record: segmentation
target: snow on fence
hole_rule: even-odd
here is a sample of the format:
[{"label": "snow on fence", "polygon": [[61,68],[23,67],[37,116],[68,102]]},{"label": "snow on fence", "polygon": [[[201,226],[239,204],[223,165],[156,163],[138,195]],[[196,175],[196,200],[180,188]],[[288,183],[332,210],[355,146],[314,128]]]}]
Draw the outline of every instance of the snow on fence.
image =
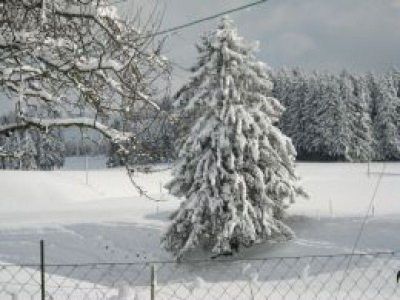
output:
[{"label": "snow on fence", "polygon": [[177,262],[130,263],[106,263],[46,265],[44,276],[45,290],[44,298],[41,294],[41,265],[0,265],[0,299],[20,300],[25,299],[101,299],[107,300],[148,299],[306,299],[400,299],[399,271],[400,267],[400,252],[381,252],[367,254],[288,257],[257,259],[231,260],[226,259]]}]

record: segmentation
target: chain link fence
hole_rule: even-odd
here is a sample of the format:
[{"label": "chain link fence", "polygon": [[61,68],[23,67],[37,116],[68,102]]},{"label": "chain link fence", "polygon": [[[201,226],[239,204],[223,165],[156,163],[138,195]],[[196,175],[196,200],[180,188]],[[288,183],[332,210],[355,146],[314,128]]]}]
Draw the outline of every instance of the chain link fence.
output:
[{"label": "chain link fence", "polygon": [[368,254],[311,256],[237,260],[225,260],[227,259],[177,262],[129,263],[109,263],[50,265],[45,265],[45,272],[41,273],[41,265],[0,265],[0,299],[24,300],[42,299],[42,281],[44,285],[44,299],[125,299],[219,299],[390,299],[400,299],[400,283],[399,285],[400,255],[396,252],[385,252]]}]

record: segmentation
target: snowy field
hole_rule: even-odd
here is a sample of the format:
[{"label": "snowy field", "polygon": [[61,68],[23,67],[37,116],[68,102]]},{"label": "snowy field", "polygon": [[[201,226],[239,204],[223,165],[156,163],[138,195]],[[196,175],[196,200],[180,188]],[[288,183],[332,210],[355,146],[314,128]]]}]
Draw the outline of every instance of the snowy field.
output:
[{"label": "snowy field", "polygon": [[[179,204],[179,200],[171,197],[160,187],[170,179],[170,170],[149,174],[136,174],[135,178],[153,197],[163,201],[153,202],[141,197],[131,185],[124,169],[99,169],[103,162],[98,157],[89,162],[88,185],[85,170],[78,170],[76,158],[67,162],[66,170],[48,172],[38,171],[0,171],[0,260],[17,263],[38,262],[38,240],[46,239],[48,261],[56,263],[115,261],[145,261],[171,258],[159,246],[159,238],[167,223],[167,217]],[[298,172],[311,198],[297,202],[289,211],[289,222],[296,231],[297,239],[283,244],[259,245],[240,254],[247,257],[286,256],[304,254],[344,253],[350,251],[362,218],[365,214],[382,167],[381,163],[371,164],[371,175],[367,176],[367,164],[333,163],[298,163]],[[385,173],[375,199],[375,215],[368,220],[359,248],[364,251],[376,251],[400,249],[400,241],[397,237],[400,224],[400,163],[386,163]]]},{"label": "snowy field", "polygon": [[[141,197],[131,185],[124,169],[105,169],[102,158],[89,158],[88,185],[82,158],[73,158],[68,161],[65,170],[47,172],[39,171],[0,171],[0,261],[7,263],[37,263],[39,258],[39,239],[46,240],[46,263],[65,264],[96,262],[140,262],[172,259],[159,245],[160,237],[167,223],[168,216],[179,204],[179,200],[167,195],[161,187],[170,177],[170,170],[149,174],[136,174],[135,178],[158,202],[153,202]],[[264,244],[242,251],[236,258],[249,259],[271,257],[314,255],[326,255],[350,252],[371,198],[383,164],[379,163],[371,164],[371,175],[367,175],[367,164],[333,163],[298,163],[297,169],[311,198],[297,203],[289,211],[288,221],[297,234],[296,239],[282,244]],[[400,163],[385,163],[385,172],[374,202],[374,215],[370,214],[357,249],[357,253],[400,250],[399,230],[400,226]],[[305,282],[310,281],[308,292],[301,293],[302,297],[322,289],[328,293],[324,299],[330,299],[329,288],[334,290],[338,287],[330,284],[314,286],[311,282],[321,283],[327,280],[337,283],[343,275],[339,269],[333,273],[305,274],[310,264],[305,262],[296,270],[306,277],[297,290],[306,290]],[[201,299],[204,292],[217,285],[208,283],[199,284],[205,288],[197,289],[192,283],[185,286],[183,295]],[[239,277],[235,282],[240,295],[250,295],[252,288],[245,276],[242,265],[238,267]],[[396,259],[390,263],[391,268],[384,271],[382,278],[390,278],[395,269],[400,266]],[[289,277],[285,279],[286,286],[297,286],[297,276]],[[174,283],[160,290],[167,300],[169,292],[174,291]],[[94,282],[94,278],[79,278],[76,274],[66,281],[75,286],[74,280],[88,280]],[[174,269],[167,270],[168,265],[163,265],[166,279],[169,273],[179,277]],[[207,254],[196,252],[190,258],[201,259],[208,258]],[[396,286],[390,283],[386,292],[391,296]],[[365,298],[375,299],[374,292],[368,291]],[[365,275],[376,270],[356,269]],[[53,271],[61,278],[69,272]],[[273,285],[280,281],[272,278],[267,285]],[[259,262],[250,263],[250,269],[256,267]],[[229,299],[229,294],[225,294],[218,299]],[[99,282],[96,289],[102,290],[104,286]],[[148,280],[148,269],[142,275]],[[385,260],[373,260],[378,265]],[[106,295],[117,294],[114,289]],[[71,299],[90,299],[81,296]],[[368,280],[360,284],[368,287]],[[168,165],[161,165],[160,169],[166,169]],[[181,282],[175,289],[182,289]],[[230,292],[235,292],[235,288],[230,288]],[[146,289],[142,293],[149,295]]]}]

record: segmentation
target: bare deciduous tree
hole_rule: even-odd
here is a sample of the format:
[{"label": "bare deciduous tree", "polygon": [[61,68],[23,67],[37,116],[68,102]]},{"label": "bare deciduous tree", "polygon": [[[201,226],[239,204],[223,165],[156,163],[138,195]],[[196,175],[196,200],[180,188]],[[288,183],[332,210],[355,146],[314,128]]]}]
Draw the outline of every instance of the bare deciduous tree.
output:
[{"label": "bare deciduous tree", "polygon": [[[154,14],[145,22],[138,22],[139,14],[131,20],[126,20],[119,17],[114,6],[107,0],[5,0],[0,3],[0,92],[14,103],[18,117],[16,122],[0,126],[0,133],[31,127],[44,128],[74,126],[92,128],[102,133],[114,143],[123,143],[134,139],[131,133],[110,127],[110,117],[118,115],[122,120],[127,119],[132,113],[146,109],[160,109],[154,100],[154,80],[168,71],[167,62],[160,54],[160,43],[155,43],[151,33],[155,31],[159,20]],[[43,116],[43,107],[48,111],[57,112],[57,118]],[[144,25],[138,30],[139,23]]]}]

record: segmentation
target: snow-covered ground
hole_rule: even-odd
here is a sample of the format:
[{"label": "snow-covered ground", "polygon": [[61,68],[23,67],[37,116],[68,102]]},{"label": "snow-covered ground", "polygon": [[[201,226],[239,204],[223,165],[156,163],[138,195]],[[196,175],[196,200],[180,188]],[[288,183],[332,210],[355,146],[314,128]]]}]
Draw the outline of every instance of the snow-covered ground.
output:
[{"label": "snow-covered ground", "polygon": [[[135,178],[158,202],[150,201],[143,197],[132,187],[124,169],[103,169],[104,161],[98,158],[89,160],[88,185],[84,168],[84,160],[76,158],[69,161],[65,170],[47,172],[37,171],[0,171],[0,261],[8,263],[37,263],[39,256],[39,239],[46,240],[46,263],[65,264],[95,262],[142,262],[152,260],[170,260],[171,256],[159,247],[160,236],[168,222],[168,216],[179,204],[179,200],[168,195],[161,187],[170,177],[170,170],[147,174],[136,174]],[[371,175],[367,175],[367,164],[333,163],[297,163],[298,171],[311,199],[300,201],[290,208],[288,220],[297,235],[297,239],[281,244],[263,244],[243,251],[236,257],[241,259],[267,257],[330,254],[350,252],[371,198],[383,164],[379,163],[371,164]],[[358,246],[358,252],[368,252],[394,250],[400,249],[399,231],[400,225],[400,163],[386,163],[384,176],[377,192],[374,204],[374,215],[370,214]],[[205,253],[194,253],[192,258],[209,258]],[[237,286],[249,285],[247,280],[239,277]],[[162,290],[164,294],[174,289],[175,282]],[[195,288],[190,285],[184,291],[196,294]],[[69,272],[55,272],[61,278]],[[342,271],[338,270],[332,277],[341,276]],[[285,283],[292,285],[293,279],[288,278]],[[143,276],[148,279],[147,269]],[[400,264],[391,264],[394,269]],[[83,280],[74,274],[74,279]],[[321,273],[314,276],[328,276]],[[161,169],[169,167],[165,164]],[[302,265],[302,271],[307,265]]]},{"label": "snow-covered ground", "polygon": [[[0,171],[0,260],[17,263],[36,262],[38,258],[38,242],[42,237],[46,241],[48,260],[55,263],[78,262],[157,260],[170,258],[159,246],[159,238],[167,223],[168,216],[179,204],[179,200],[170,196],[160,187],[170,179],[170,170],[147,174],[136,174],[135,178],[153,197],[162,201],[154,202],[140,196],[132,186],[124,169],[89,169],[87,185],[85,170],[77,170],[76,162],[68,161],[67,170],[46,172],[42,171]],[[259,245],[240,254],[246,257],[286,256],[290,255],[349,252],[369,204],[382,167],[382,163],[371,164],[371,176],[367,175],[367,164],[333,163],[298,163],[298,172],[310,196],[310,200],[301,200],[290,208],[288,221],[297,233],[297,239],[283,244]],[[396,238],[400,227],[400,163],[386,163],[385,175],[379,187],[374,204],[374,215],[369,218],[359,245],[361,250],[389,250],[400,249],[400,240]],[[75,170],[68,170],[70,164],[75,164]]]}]

